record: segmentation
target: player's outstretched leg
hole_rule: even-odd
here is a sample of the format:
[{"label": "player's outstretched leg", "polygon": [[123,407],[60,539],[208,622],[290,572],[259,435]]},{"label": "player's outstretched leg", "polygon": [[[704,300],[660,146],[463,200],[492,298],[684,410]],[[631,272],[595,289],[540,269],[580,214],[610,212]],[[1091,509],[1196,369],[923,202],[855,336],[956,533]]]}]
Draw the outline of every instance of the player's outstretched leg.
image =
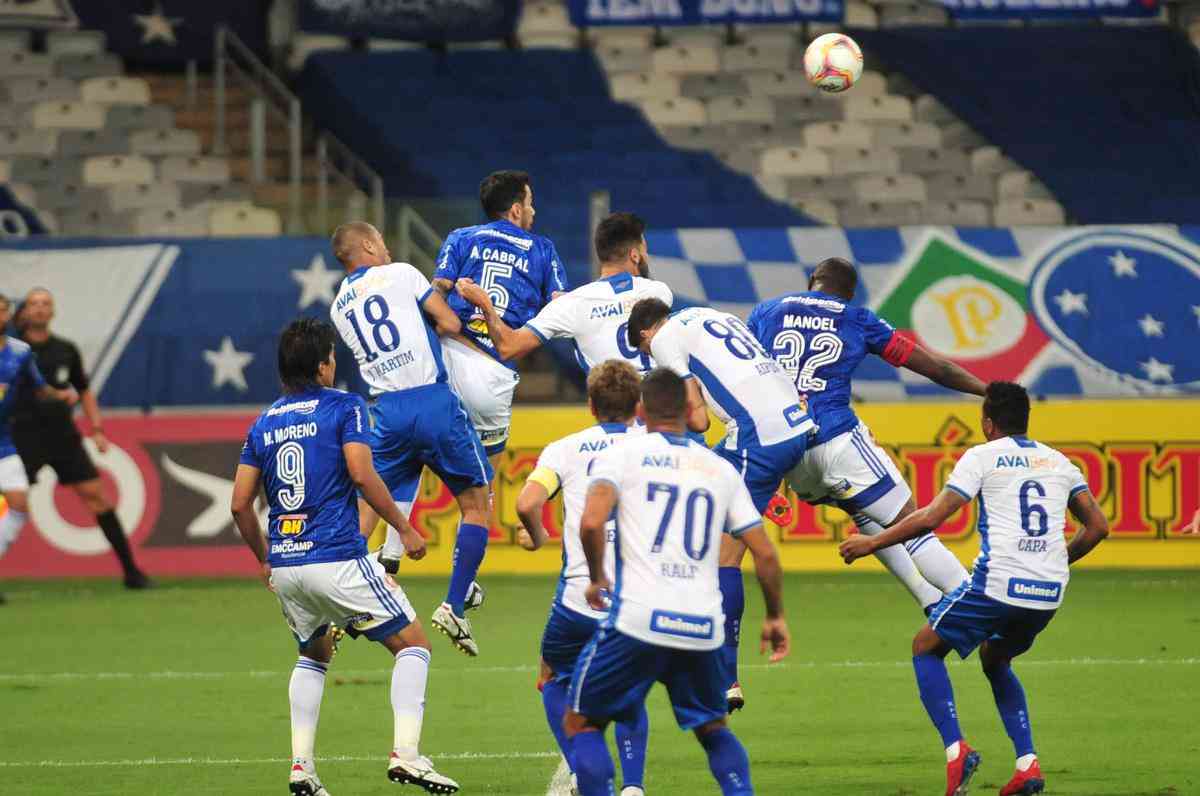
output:
[{"label": "player's outstretched leg", "polygon": [[333,653],[333,643],[330,637],[323,635],[306,646],[296,662],[289,684],[289,695],[292,741],[292,765],[289,778],[289,790],[295,796],[329,796],[317,775],[313,759],[315,741],[328,665]]},{"label": "player's outstretched leg", "polygon": [[986,640],[980,650],[980,657],[984,673],[989,680],[997,708],[1007,732],[1013,743],[1016,757],[1016,770],[1012,779],[1000,792],[1002,796],[1024,796],[1043,792],[1045,783],[1034,749],[1026,699],[1023,687],[1011,667],[1011,657]]},{"label": "player's outstretched leg", "polygon": [[640,704],[634,722],[616,722],[615,734],[622,773],[622,787],[621,796],[643,796],[643,788],[649,724],[645,705]]},{"label": "player's outstretched leg", "polygon": [[448,636],[457,649],[472,657],[477,656],[479,650],[473,635],[470,621],[464,617],[469,598],[475,595],[482,598],[482,591],[474,581],[484,557],[488,541],[488,487],[472,487],[460,493],[457,498],[463,517],[458,530],[453,557],[453,566],[446,599],[434,612],[432,622],[439,630]]},{"label": "player's outstretched leg", "polygon": [[[903,545],[894,545],[875,552],[876,558],[906,587],[927,615],[943,596],[943,593],[924,578]],[[859,532],[869,536],[873,536],[883,532],[884,528],[880,523],[863,513],[852,515]]]},{"label": "player's outstretched leg", "polygon": [[575,771],[581,796],[613,796],[615,769],[608,749],[603,730],[598,730],[590,727],[577,732],[571,739],[574,761]]},{"label": "player's outstretched leg", "polygon": [[[967,572],[959,561],[934,534],[930,533],[905,543],[904,548],[919,572],[922,578],[944,594],[948,594],[958,588],[968,577]],[[888,526],[893,525],[915,511],[917,506],[911,496]]]},{"label": "player's outstretched leg", "polygon": [[402,784],[414,784],[433,794],[451,794],[460,790],[457,782],[437,772],[430,760],[419,753],[419,742],[422,728],[426,686],[431,653],[428,642],[419,622],[414,621],[398,633],[383,639],[382,644],[395,655],[390,692],[394,718],[394,741],[387,772],[389,780]]},{"label": "player's outstretched leg", "polygon": [[922,703],[941,737],[946,750],[947,766],[947,783],[946,796],[964,796],[968,791],[969,782],[978,768],[981,757],[964,740],[959,726],[952,688],[944,660],[950,649],[937,635],[930,625],[925,625],[913,640],[913,664]]},{"label": "player's outstretched leg", "polygon": [[695,734],[707,755],[711,772],[719,785],[723,796],[752,796],[753,790],[750,775],[750,765],[747,753],[738,739],[727,727],[723,719],[705,724],[695,730]]},{"label": "player's outstretched leg", "polygon": [[548,725],[570,769],[574,771],[570,739],[567,738],[563,723],[567,708],[567,693],[569,685],[569,681],[550,678],[540,687],[544,709]]},{"label": "player's outstretched leg", "polygon": [[745,545],[727,535],[722,535],[719,563],[719,586],[722,598],[722,608],[725,618],[725,639],[721,651],[721,659],[728,675],[727,698],[729,713],[745,706],[745,697],[738,678],[738,649],[740,638],[740,628],[745,606],[743,581],[740,565],[745,553]]}]

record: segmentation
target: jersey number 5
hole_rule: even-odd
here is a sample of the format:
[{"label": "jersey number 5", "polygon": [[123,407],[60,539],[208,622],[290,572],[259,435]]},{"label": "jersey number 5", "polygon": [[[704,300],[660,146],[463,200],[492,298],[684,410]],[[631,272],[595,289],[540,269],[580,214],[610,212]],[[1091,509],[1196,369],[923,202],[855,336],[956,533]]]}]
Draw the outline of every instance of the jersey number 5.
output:
[{"label": "jersey number 5", "polygon": [[[687,555],[694,560],[702,560],[710,547],[710,533],[714,511],[714,498],[708,490],[702,488],[691,491],[685,500],[683,539],[683,548]],[[666,503],[654,541],[651,552],[656,553],[661,552],[666,535],[674,515],[680,495],[680,486],[658,482],[648,482],[647,501],[655,502],[660,494],[666,494]],[[702,529],[703,535],[699,549],[696,548],[695,539],[697,519],[700,511],[704,514]]]},{"label": "jersey number 5", "polygon": [[481,278],[481,286],[488,295],[497,313],[503,315],[510,303],[510,295],[507,289],[500,280],[513,276],[513,266],[494,262],[484,262]]}]

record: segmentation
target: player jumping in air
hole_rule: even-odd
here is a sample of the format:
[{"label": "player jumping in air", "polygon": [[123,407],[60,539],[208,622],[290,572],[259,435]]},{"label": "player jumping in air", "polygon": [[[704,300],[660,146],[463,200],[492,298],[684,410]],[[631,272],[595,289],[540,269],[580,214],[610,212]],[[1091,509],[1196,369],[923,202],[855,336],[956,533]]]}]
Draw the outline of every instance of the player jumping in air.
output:
[{"label": "player jumping in air", "polygon": [[[978,646],[983,670],[991,685],[997,708],[1016,751],[1016,774],[1000,792],[1002,796],[1041,793],[1045,782],[1035,753],[1025,693],[1011,666],[1012,659],[1027,651],[1061,605],[1069,577],[1069,565],[1085,556],[1108,535],[1108,525],[1078,468],[1061,453],[1026,436],[1031,405],[1024,387],[999,381],[987,386],[981,423],[988,442],[969,449],[957,463],[943,491],[929,504],[878,535],[854,535],[839,547],[846,563],[930,533],[966,504],[978,497],[980,552],[973,565],[972,579],[941,600],[912,642],[913,662],[921,699],[947,750],[947,796],[964,795],[981,758],[964,740],[944,659],[952,649],[964,659]],[[1067,508],[1083,527],[1068,544],[1063,533]]]},{"label": "player jumping in air", "polygon": [[600,266],[600,278],[553,300],[522,327],[513,330],[506,324],[485,290],[466,277],[457,282],[458,293],[482,312],[495,349],[503,360],[517,359],[535,350],[550,339],[565,338],[575,340],[578,360],[585,372],[608,359],[624,359],[644,375],[653,365],[650,357],[629,346],[626,330],[629,313],[635,303],[644,298],[658,298],[669,306],[673,303],[672,291],[665,283],[650,279],[649,257],[645,237],[645,222],[632,213],[618,212],[605,217],[597,226],[594,243]]},{"label": "player jumping in air", "polygon": [[[722,601],[717,577],[719,537],[728,533],[742,538],[752,553],[766,606],[761,648],[772,650],[771,661],[784,659],[789,649],[789,635],[782,604],[782,570],[775,550],[762,527],[761,514],[732,464],[684,435],[690,402],[684,379],[661,367],[644,378],[639,413],[648,433],[603,450],[590,465],[591,480],[580,524],[580,536],[591,579],[584,596],[594,609],[607,608],[606,594],[612,594],[608,616],[581,653],[572,676],[566,725],[582,796],[606,796],[613,793],[614,768],[602,733],[609,720],[633,721],[655,681],[665,684],[679,727],[692,730],[707,754],[710,769],[725,796],[753,794],[748,755],[726,724],[726,673],[722,653]],[[607,578],[608,528],[616,511],[615,554],[619,562],[615,584]]]},{"label": "player jumping in air", "polygon": [[[353,353],[374,400],[371,410],[375,464],[406,519],[410,515],[423,467],[428,465],[454,494],[462,514],[455,545],[453,568],[445,601],[436,608],[431,621],[461,651],[473,657],[479,653],[465,609],[482,603],[483,593],[474,580],[486,551],[491,466],[460,398],[450,388],[439,337],[460,332],[459,319],[425,277],[411,265],[393,262],[379,231],[362,221],[342,225],[335,231],[331,247],[347,272],[330,311],[342,340]],[[368,535],[376,523],[373,515],[363,513],[363,533]]]},{"label": "player jumping in air", "polygon": [[[627,328],[630,346],[651,355],[658,364],[687,379],[687,428],[697,433],[708,429],[710,407],[726,426],[726,437],[712,449],[733,466],[745,484],[760,515],[765,510],[784,476],[801,461],[815,426],[787,373],[763,348],[738,317],[708,308],[691,308],[671,315],[669,306],[656,299],[645,299],[634,305]],[[719,575],[725,620],[723,655],[730,680],[727,684],[730,711],[744,707],[744,698],[737,676],[737,648],[744,603],[741,570],[735,565],[720,568]],[[723,564],[731,544],[741,553],[746,549],[733,538],[720,537]]]},{"label": "player jumping in air", "polygon": [[[574,775],[571,748],[564,734],[563,724],[571,675],[582,650],[608,612],[592,608],[584,595],[590,579],[578,529],[589,483],[588,469],[597,453],[627,439],[643,436],[644,428],[634,422],[640,394],[640,375],[629,363],[616,359],[598,363],[589,372],[587,383],[589,408],[598,424],[547,445],[517,499],[517,510],[527,535],[522,542],[529,550],[537,549],[547,540],[541,517],[545,504],[561,490],[563,494],[564,512],[562,547],[563,564],[555,597],[541,642],[541,674],[539,681],[547,720],[568,765]],[[615,733],[621,760],[623,789],[620,796],[641,796],[648,736],[648,719],[643,704],[634,710],[632,720],[618,722]],[[605,577],[614,580],[614,554],[610,543],[605,557]],[[616,532],[612,522],[607,533]]]},{"label": "player jumping in air", "polygon": [[[418,753],[430,656],[429,642],[404,592],[367,553],[364,535],[360,534],[355,492],[400,530],[409,555],[417,560],[425,555],[425,542],[407,521],[372,465],[372,437],[364,401],[358,396],[330,388],[335,379],[334,329],[324,322],[306,318],[292,323],[279,338],[278,367],[285,394],[257,418],[247,435],[235,477],[231,509],[239,531],[257,559],[301,650],[289,684],[293,758],[288,787],[295,796],[329,796],[314,770],[313,751],[327,669],[334,650],[328,630],[331,622],[382,644],[394,658],[390,691],[394,722],[394,741],[387,772],[390,781],[419,785],[432,794],[456,793],[458,784],[435,771],[430,761]],[[269,503],[268,538],[264,540],[253,505],[262,483]]]}]

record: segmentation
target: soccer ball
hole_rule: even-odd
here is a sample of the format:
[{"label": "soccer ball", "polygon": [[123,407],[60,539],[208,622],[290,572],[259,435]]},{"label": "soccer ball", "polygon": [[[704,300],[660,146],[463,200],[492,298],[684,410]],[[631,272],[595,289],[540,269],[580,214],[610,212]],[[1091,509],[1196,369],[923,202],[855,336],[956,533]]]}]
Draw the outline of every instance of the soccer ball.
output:
[{"label": "soccer ball", "polygon": [[828,33],[818,37],[807,47],[804,58],[805,73],[810,83],[825,92],[836,93],[849,89],[861,76],[863,68],[863,55],[855,41],[846,35],[838,33]]}]

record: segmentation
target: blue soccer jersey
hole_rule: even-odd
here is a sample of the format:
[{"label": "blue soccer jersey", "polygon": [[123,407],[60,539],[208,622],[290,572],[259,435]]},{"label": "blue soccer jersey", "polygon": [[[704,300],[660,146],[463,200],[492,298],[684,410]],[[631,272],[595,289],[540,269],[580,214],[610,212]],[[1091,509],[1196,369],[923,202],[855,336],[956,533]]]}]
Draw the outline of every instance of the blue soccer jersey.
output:
[{"label": "blue soccer jersey", "polygon": [[896,333],[895,329],[868,309],[851,305],[832,295],[812,291],[786,295],[760,303],[752,312],[747,322],[749,330],[794,379],[799,393],[805,397],[819,428],[814,444],[823,443],[855,428],[859,422],[850,404],[852,375],[867,354],[876,354],[897,368],[906,362],[914,347],[912,341]]},{"label": "blue soccer jersey", "polygon": [[[463,277],[470,278],[485,290],[504,322],[512,328],[522,327],[550,301],[554,292],[568,290],[563,266],[553,244],[548,238],[526,231],[506,220],[500,220],[483,225],[461,228],[450,233],[440,251],[435,277],[454,281]],[[471,337],[479,346],[499,359],[488,333],[482,312],[453,292],[447,298],[449,305],[462,320],[464,333]]]},{"label": "blue soccer jersey", "polygon": [[258,418],[249,431],[239,461],[260,470],[269,504],[269,563],[273,568],[349,560],[367,555],[366,544],[359,530],[356,490],[348,471],[342,447],[352,441],[370,446],[371,440],[367,409],[361,397],[335,389],[317,388],[280,398]]},{"label": "blue soccer jersey", "polygon": [[0,459],[16,454],[16,449],[11,439],[10,432],[11,413],[19,394],[23,390],[37,391],[47,384],[39,371],[31,348],[27,343],[12,337],[3,338],[4,345],[0,350]]}]

